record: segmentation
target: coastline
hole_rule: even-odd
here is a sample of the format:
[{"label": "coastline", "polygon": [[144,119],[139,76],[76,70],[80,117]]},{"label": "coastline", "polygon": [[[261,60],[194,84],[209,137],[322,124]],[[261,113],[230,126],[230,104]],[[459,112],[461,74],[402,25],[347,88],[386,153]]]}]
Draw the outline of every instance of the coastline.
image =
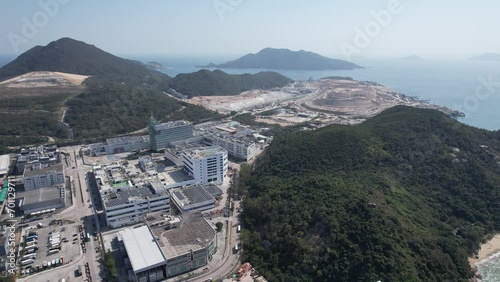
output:
[{"label": "coastline", "polygon": [[477,265],[487,259],[499,253],[500,253],[500,234],[496,234],[484,244],[482,244],[477,252],[474,256],[469,258],[469,262],[471,267],[474,272],[476,272],[476,277],[480,277],[480,273],[477,273]]}]

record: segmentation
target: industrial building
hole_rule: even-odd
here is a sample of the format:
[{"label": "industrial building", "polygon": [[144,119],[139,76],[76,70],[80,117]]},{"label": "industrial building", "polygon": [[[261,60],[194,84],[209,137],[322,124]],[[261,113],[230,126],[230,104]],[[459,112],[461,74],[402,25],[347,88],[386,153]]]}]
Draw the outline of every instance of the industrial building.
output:
[{"label": "industrial building", "polygon": [[187,139],[193,137],[193,125],[189,122],[184,120],[174,121],[159,124],[153,117],[150,120],[149,130],[150,144],[150,148],[155,151],[167,148],[171,142]]},{"label": "industrial building", "polygon": [[65,198],[66,198],[64,186],[59,187],[46,187],[38,189],[30,190],[22,192],[16,192],[16,198],[17,206],[23,214],[28,215],[33,215],[38,213],[42,213],[55,210],[55,209],[62,208],[66,206]]},{"label": "industrial building", "polygon": [[216,201],[215,197],[220,197],[222,194],[222,190],[215,185],[202,185],[198,184],[182,188],[173,189],[171,193],[171,199],[174,204],[178,210],[182,213],[190,213],[202,211],[214,208]]},{"label": "industrial building", "polygon": [[127,228],[119,233],[119,240],[121,239],[125,247],[131,267],[129,274],[129,281],[139,282],[152,282],[164,280],[165,276],[165,272],[166,260],[154,237],[147,226],[143,226],[138,228]]},{"label": "industrial building", "polygon": [[107,142],[90,144],[86,152],[88,155],[95,156],[99,156],[129,152],[137,150],[141,150],[148,149],[150,146],[149,138],[148,134],[143,136],[128,136],[106,139]]},{"label": "industrial building", "polygon": [[50,146],[42,146],[26,148],[22,148],[20,152],[17,156],[16,168],[18,172],[23,172],[26,166],[36,165],[39,163],[43,166],[51,165],[56,164],[61,162],[61,154],[59,150],[55,144]]},{"label": "industrial building", "polygon": [[24,170],[23,179],[24,187],[27,191],[41,188],[55,186],[60,185],[64,185],[65,180],[64,176],[63,163],[57,163],[53,165],[48,163],[44,164],[37,162],[26,166]]},{"label": "industrial building", "polygon": [[195,179],[196,183],[207,184],[209,183],[222,184],[228,169],[228,154],[226,150],[219,146],[210,146],[208,147],[201,147],[191,148],[183,150],[183,169],[187,174]]},{"label": "industrial building", "polygon": [[170,229],[166,230],[161,226],[152,227],[148,225],[137,228],[129,228],[120,232],[118,238],[123,244],[127,253],[128,258],[126,260],[130,261],[129,278],[130,281],[152,282],[161,280],[179,275],[207,265],[212,258],[213,254],[217,251],[217,234],[214,228],[203,218],[194,218],[183,222]]},{"label": "industrial building", "polygon": [[145,214],[158,211],[170,212],[170,195],[161,182],[159,181],[152,181],[147,185],[140,187],[132,187],[125,184],[114,186],[112,189],[101,191],[101,196],[103,204],[105,218],[108,227],[115,228],[141,222],[145,219]]},{"label": "industrial building", "polygon": [[245,137],[234,137],[227,134],[221,133],[218,133],[205,136],[204,139],[205,144],[210,145],[217,145],[222,147],[226,149],[231,156],[237,159],[248,161],[252,160],[256,155],[258,151],[256,142],[252,139]]}]

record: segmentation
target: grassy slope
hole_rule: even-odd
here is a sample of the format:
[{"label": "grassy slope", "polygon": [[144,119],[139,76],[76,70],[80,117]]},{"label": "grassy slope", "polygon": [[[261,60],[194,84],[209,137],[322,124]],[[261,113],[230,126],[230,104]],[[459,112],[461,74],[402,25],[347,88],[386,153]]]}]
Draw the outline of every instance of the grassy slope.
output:
[{"label": "grassy slope", "polygon": [[[312,132],[290,133],[277,137],[267,153],[257,162],[253,176],[243,175],[244,185],[248,190],[243,217],[247,230],[242,235],[245,247],[243,260],[249,260],[272,281],[465,281],[471,274],[467,259],[477,247],[485,234],[500,227],[500,170],[493,154],[500,155],[500,135],[462,125],[437,112],[403,107],[395,107],[359,126],[332,126]],[[452,147],[461,148],[456,154],[460,162],[454,162]],[[377,208],[369,207],[369,202],[377,203]]]}]

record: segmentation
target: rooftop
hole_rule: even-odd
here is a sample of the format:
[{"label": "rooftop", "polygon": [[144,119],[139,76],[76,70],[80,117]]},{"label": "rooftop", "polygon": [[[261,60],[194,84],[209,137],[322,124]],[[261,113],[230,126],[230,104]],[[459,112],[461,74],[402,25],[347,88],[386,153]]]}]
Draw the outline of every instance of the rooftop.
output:
[{"label": "rooftop", "polygon": [[215,199],[200,185],[192,185],[194,186],[189,186],[185,188],[179,188],[173,190],[173,196],[181,206],[184,206],[193,204],[202,203],[208,201],[212,201]]},{"label": "rooftop", "polygon": [[165,255],[167,259],[171,258],[194,251],[201,249],[206,247],[214,237],[216,232],[210,224],[203,218],[197,218],[190,222],[183,223],[180,227],[166,231],[160,234],[158,244]]},{"label": "rooftop", "polygon": [[135,273],[141,272],[164,264],[166,263],[165,259],[153,236],[146,225],[138,228],[128,228],[120,232],[122,238],[133,269]]},{"label": "rooftop", "polygon": [[53,200],[59,200],[61,197],[61,192],[59,188],[55,187],[45,187],[28,191],[18,192],[16,194],[16,198],[23,199],[22,205],[30,205],[37,204]]},{"label": "rooftop", "polygon": [[178,127],[187,125],[191,125],[191,123],[185,120],[179,120],[177,121],[172,121],[155,125],[154,124],[154,129],[157,130],[164,130],[166,129]]},{"label": "rooftop", "polygon": [[0,155],[0,175],[7,174],[8,172],[10,160],[10,155],[6,154],[7,155]]},{"label": "rooftop", "polygon": [[149,135],[145,135],[143,136],[130,136],[118,137],[114,138],[106,139],[106,143],[109,145],[128,144],[140,142],[149,142]]},{"label": "rooftop", "polygon": [[192,158],[201,158],[213,156],[220,153],[227,153],[227,151],[223,148],[219,146],[215,145],[213,146],[203,147],[199,147],[191,148],[184,150],[184,153],[188,155]]},{"label": "rooftop", "polygon": [[24,173],[24,177],[34,176],[35,175],[46,174],[47,172],[56,171],[63,171],[63,164],[61,163],[56,163],[58,164],[50,165],[46,166],[39,169],[31,169],[31,168],[27,166]]},{"label": "rooftop", "polygon": [[108,192],[102,196],[103,201],[106,207],[111,207],[125,204],[139,200],[143,200],[148,198],[152,198],[162,196],[166,194],[166,192],[158,194],[153,193],[153,192],[149,187],[143,186],[144,187],[133,188],[122,190],[118,192]]},{"label": "rooftop", "polygon": [[176,170],[159,173],[159,176],[163,182],[167,185],[171,185],[173,184],[180,183],[191,180],[194,180],[194,178],[187,175],[182,169],[178,169]]}]

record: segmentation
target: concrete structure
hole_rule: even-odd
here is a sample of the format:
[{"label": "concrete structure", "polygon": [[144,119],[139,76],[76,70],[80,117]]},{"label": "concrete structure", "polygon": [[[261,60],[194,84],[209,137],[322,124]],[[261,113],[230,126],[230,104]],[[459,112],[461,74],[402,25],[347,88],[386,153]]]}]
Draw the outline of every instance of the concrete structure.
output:
[{"label": "concrete structure", "polygon": [[33,214],[38,212],[42,212],[65,207],[65,197],[66,197],[64,188],[62,187],[47,187],[21,192],[16,192],[16,199],[17,205],[22,212],[26,215]]},{"label": "concrete structure", "polygon": [[217,134],[208,135],[204,137],[204,143],[208,145],[217,145],[222,147],[226,149],[231,156],[237,159],[248,161],[252,160],[256,156],[257,152],[257,145],[255,141],[251,139],[245,137],[241,137],[237,138],[226,134],[219,133]]},{"label": "concrete structure", "polygon": [[154,233],[159,239],[158,244],[167,260],[166,267],[166,277],[169,278],[205,266],[211,260],[213,255],[217,250],[217,233],[205,219],[201,218],[197,218],[189,222],[183,222],[179,228],[173,229],[166,231],[159,231],[155,233],[153,228]]},{"label": "concrete structure", "polygon": [[18,172],[23,172],[26,166],[29,166],[41,164],[41,166],[53,165],[61,162],[61,154],[59,150],[55,144],[51,146],[42,146],[26,148],[22,148],[20,152],[17,157],[16,167]]},{"label": "concrete structure", "polygon": [[115,228],[136,223],[143,222],[147,213],[159,211],[169,212],[170,208],[170,196],[167,190],[159,181],[155,181],[146,186],[140,187],[131,187],[126,185],[122,185],[113,189],[101,191],[101,196],[103,204],[105,218],[108,227]]},{"label": "concrete structure", "polygon": [[151,282],[176,276],[204,266],[211,260],[213,255],[217,250],[217,234],[213,227],[203,218],[194,218],[182,223],[177,222],[175,226],[166,230],[163,225],[149,225],[136,228],[129,228],[119,233],[119,240],[122,241],[128,256],[125,260],[130,262],[129,279],[132,281]]},{"label": "concrete structure", "polygon": [[193,126],[190,122],[183,120],[169,122],[160,124],[153,118],[151,118],[149,127],[150,147],[153,150],[159,150],[167,148],[171,142],[186,139],[193,137]]},{"label": "concrete structure", "polygon": [[211,146],[207,147],[199,147],[187,149],[183,151],[183,161],[184,165],[183,168],[186,173],[194,178],[197,183],[207,184],[210,183],[222,184],[226,175],[228,166],[227,151],[223,148],[219,146]]},{"label": "concrete structure", "polygon": [[100,156],[119,153],[135,151],[136,150],[141,150],[148,149],[150,145],[148,134],[143,136],[128,136],[106,139],[106,142],[102,143],[95,143],[89,145],[87,153],[92,156]]},{"label": "concrete structure", "polygon": [[8,173],[9,172],[10,160],[10,155],[6,154],[4,155],[0,155],[0,178],[1,178],[5,177]]},{"label": "concrete structure", "polygon": [[59,185],[64,185],[64,172],[62,163],[58,163],[53,165],[47,164],[38,163],[34,163],[29,166],[26,166],[24,171],[23,178],[24,187],[26,191],[37,189],[44,187]]},{"label": "concrete structure", "polygon": [[138,228],[127,228],[119,233],[125,247],[132,269],[132,273],[129,273],[130,280],[135,282],[142,281],[147,282],[162,281],[165,277],[165,270],[166,260],[155,239],[147,226],[143,226]]},{"label": "concrete structure", "polygon": [[[215,207],[215,198],[211,195],[213,193],[219,196],[222,195],[222,190],[214,185],[209,185],[205,186],[199,185],[195,185],[184,188],[179,188],[171,190],[171,199],[174,204],[181,213],[190,213],[202,211],[210,209]],[[206,191],[209,189],[212,193]]]}]

